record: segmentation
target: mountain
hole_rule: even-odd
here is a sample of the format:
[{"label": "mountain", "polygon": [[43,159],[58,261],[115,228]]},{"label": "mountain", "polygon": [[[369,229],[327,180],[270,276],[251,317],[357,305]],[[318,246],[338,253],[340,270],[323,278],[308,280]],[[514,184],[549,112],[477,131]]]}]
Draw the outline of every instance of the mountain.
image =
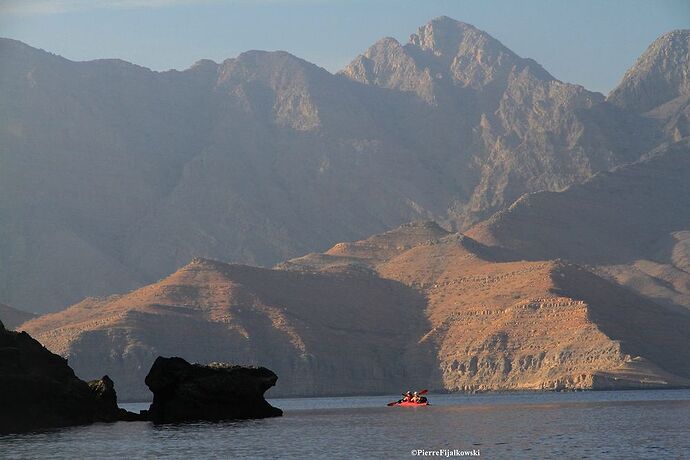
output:
[{"label": "mountain", "polygon": [[559,190],[588,178],[594,173],[634,159],[658,143],[653,121],[619,109],[600,94],[591,92],[580,86],[558,81],[533,60],[521,58],[486,33],[470,25],[440,16],[421,27],[404,46],[390,38],[383,39],[352,62],[342,73],[352,79],[368,85],[414,94],[428,106],[425,123],[431,125],[432,135],[424,141],[429,151],[439,150],[445,153],[446,162],[463,180],[466,196],[460,196],[449,211],[450,217],[462,229],[509,205],[525,192],[541,190]]},{"label": "mountain", "polygon": [[[157,355],[181,355],[198,362],[217,360],[270,366],[280,377],[274,396],[386,393],[413,386],[445,391],[657,388],[690,387],[690,184],[690,142],[686,135],[688,32],[679,30],[658,38],[608,97],[557,80],[532,60],[522,58],[476,27],[441,17],[420,28],[405,45],[389,37],[378,42],[335,76],[286,52],[251,51],[219,64],[203,60],[186,71],[157,73],[119,61],[71,62],[16,42],[1,42],[0,102],[4,133],[0,140],[0,298],[56,309],[91,294],[124,293],[105,297],[89,297],[62,311],[29,320],[21,326],[52,351],[65,356],[81,378],[110,374],[124,399],[148,399],[142,377]],[[220,262],[211,258],[269,266],[274,268]]]},{"label": "mountain", "polygon": [[325,253],[315,253],[266,269],[197,259],[163,280],[124,295],[86,300],[61,312],[41,316],[21,326],[53,351],[67,357],[78,375],[86,377],[105,371],[118,382],[118,392],[125,399],[147,399],[141,378],[157,354],[172,354],[203,362],[213,360],[270,365],[280,377],[274,396],[387,393],[411,386],[443,391],[639,388],[664,388],[690,385],[690,345],[687,340],[690,314],[666,309],[576,265],[561,261],[501,261],[493,249],[455,232],[451,234],[432,222],[417,222],[361,241],[337,244]]},{"label": "mountain", "polygon": [[639,112],[648,112],[676,98],[690,96],[690,77],[687,70],[690,65],[690,30],[676,30],[663,35],[653,42],[637,61],[626,73],[622,81],[611,93],[608,98],[614,104]]},{"label": "mountain", "polygon": [[640,113],[660,122],[668,140],[679,141],[690,134],[690,78],[687,73],[690,66],[690,30],[676,30],[663,35],[653,42],[633,66],[628,70],[619,86],[612,91],[608,98],[612,104]]},{"label": "mountain", "polygon": [[657,120],[606,100],[602,95],[555,79],[532,60],[520,58],[485,32],[443,16],[420,28],[406,45],[384,38],[335,76],[286,52],[251,51],[220,63],[201,61],[185,71],[156,72],[118,60],[73,62],[13,40],[0,41],[0,301],[32,311],[56,311],[87,297],[124,292],[152,283],[198,256],[266,266],[312,251],[323,251],[339,241],[359,240],[416,219],[436,219],[447,228],[464,229],[506,207],[526,192],[562,189],[615,166],[634,161],[665,138]]},{"label": "mountain", "polygon": [[371,85],[413,92],[430,104],[440,104],[445,91],[452,90],[452,85],[477,90],[489,89],[504,90],[515,75],[525,72],[539,81],[556,81],[553,77],[533,60],[521,58],[491,36],[471,25],[442,16],[419,28],[418,32],[411,35],[408,43],[403,45],[393,38],[386,37],[375,44],[346,67],[342,73],[350,78]]},{"label": "mountain", "polygon": [[[158,283],[141,288],[128,294],[101,299],[87,299],[66,310],[30,321],[23,326],[49,348],[66,357],[79,375],[90,375],[97,371],[96,365],[103,365],[118,384],[118,394],[127,399],[149,397],[142,378],[158,355],[180,355],[194,361],[220,361],[236,363],[259,363],[274,368],[280,379],[280,387],[274,391],[282,395],[377,393],[395,392],[394,383],[406,379],[424,386],[434,360],[424,359],[424,347],[408,350],[409,338],[419,336],[424,325],[423,298],[412,290],[396,282],[374,277],[356,270],[330,274],[305,274],[222,263],[205,259],[197,259]],[[406,367],[404,362],[416,362],[414,367]]]},{"label": "mountain", "polygon": [[21,324],[37,316],[34,314],[15,309],[4,304],[0,304],[0,321],[4,324],[7,329],[12,330]]},{"label": "mountain", "polygon": [[421,292],[427,300],[426,312],[431,328],[418,343],[433,343],[440,375],[438,379],[443,389],[453,391],[578,388],[638,388],[647,385],[687,385],[690,371],[685,362],[690,352],[683,328],[690,324],[690,313],[665,308],[575,264],[557,260],[514,260],[501,247],[484,245],[466,235],[445,233],[434,224],[407,226],[361,242],[340,244],[323,254],[313,254],[281,264],[280,268],[308,272],[330,271],[337,267],[364,265],[376,271],[383,278],[396,280]]},{"label": "mountain", "polygon": [[599,272],[632,289],[672,308],[690,309],[690,182],[690,141],[686,140],[656,150],[646,158],[630,165],[620,167],[610,172],[599,174],[582,184],[574,185],[562,192],[541,192],[524,196],[508,209],[469,230],[468,235],[486,245],[500,248],[509,253],[514,260],[526,259],[531,260],[562,258],[596,267]]}]

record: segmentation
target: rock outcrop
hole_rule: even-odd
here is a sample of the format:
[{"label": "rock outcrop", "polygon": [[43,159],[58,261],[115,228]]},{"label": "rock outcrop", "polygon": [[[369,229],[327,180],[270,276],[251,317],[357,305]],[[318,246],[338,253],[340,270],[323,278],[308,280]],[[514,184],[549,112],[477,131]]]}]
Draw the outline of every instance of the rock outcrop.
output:
[{"label": "rock outcrop", "polygon": [[264,393],[276,384],[278,377],[271,371],[263,367],[254,368],[217,363],[207,365],[191,364],[181,358],[170,358],[158,357],[146,378],[146,384],[155,395],[147,415],[154,423],[164,423],[205,420],[214,421],[237,419],[249,419],[281,416],[283,411],[272,406],[264,399]]},{"label": "rock outcrop", "polygon": [[89,381],[88,385],[95,397],[96,401],[96,405],[97,421],[107,422],[122,421],[133,421],[146,419],[142,415],[133,413],[119,407],[117,403],[117,394],[114,387],[114,383],[110,377],[106,375],[99,379]]},{"label": "rock outcrop", "polygon": [[118,409],[112,382],[106,377],[92,386],[77,378],[65,359],[50,352],[25,332],[14,332],[6,330],[0,322],[0,433],[14,433],[46,428],[86,424],[101,421],[114,421],[125,417],[127,413]]}]

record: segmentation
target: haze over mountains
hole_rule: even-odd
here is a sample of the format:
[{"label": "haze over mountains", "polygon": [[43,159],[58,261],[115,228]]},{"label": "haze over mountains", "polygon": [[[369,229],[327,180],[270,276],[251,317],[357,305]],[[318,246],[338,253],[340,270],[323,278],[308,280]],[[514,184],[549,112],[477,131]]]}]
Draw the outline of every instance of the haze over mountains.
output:
[{"label": "haze over mountains", "polygon": [[199,361],[220,360],[267,365],[281,377],[275,395],[312,395],[393,392],[402,385],[452,391],[523,389],[655,388],[690,387],[690,82],[690,31],[673,31],[655,40],[608,97],[555,79],[535,62],[517,56],[485,32],[443,16],[422,27],[403,45],[388,37],[376,43],[336,76],[286,53],[249,52],[219,64],[204,60],[185,72],[158,73],[117,61],[74,63],[8,40],[0,45],[2,69],[0,201],[0,301],[34,310],[65,310],[35,318],[19,326],[55,352],[64,355],[83,379],[110,373],[124,399],[148,397],[141,378],[157,354],[175,354]]},{"label": "haze over mountains", "polygon": [[575,185],[560,193],[541,192],[524,196],[507,210],[499,213],[468,231],[468,235],[487,245],[500,247],[514,259],[539,260],[561,258],[595,267],[602,274],[610,276],[618,282],[670,306],[690,307],[690,143],[685,140],[670,146],[657,149],[646,158],[630,165],[622,166],[609,173],[601,173],[580,185]]},{"label": "haze over mountains", "polygon": [[[609,99],[578,86],[558,81],[532,60],[520,58],[485,32],[442,16],[421,27],[404,46],[392,39],[382,39],[335,76],[286,52],[251,51],[219,64],[203,60],[188,70],[159,73],[114,59],[75,63],[6,38],[0,42],[0,301],[30,311],[55,311],[89,296],[120,293],[159,279],[198,256],[267,266],[312,251],[321,251],[338,242],[357,240],[416,219],[433,219],[461,231],[505,208],[526,192],[546,190],[558,191],[618,165],[633,162],[663,142],[680,140],[687,131],[687,93],[681,66],[687,66],[687,31],[676,31],[657,40]],[[657,81],[664,90],[641,106],[634,101]],[[664,67],[660,74],[653,71],[658,60]]]},{"label": "haze over mountains", "polygon": [[8,330],[11,330],[18,326],[35,317],[36,315],[30,313],[15,309],[4,304],[0,304],[0,322],[2,322]]}]

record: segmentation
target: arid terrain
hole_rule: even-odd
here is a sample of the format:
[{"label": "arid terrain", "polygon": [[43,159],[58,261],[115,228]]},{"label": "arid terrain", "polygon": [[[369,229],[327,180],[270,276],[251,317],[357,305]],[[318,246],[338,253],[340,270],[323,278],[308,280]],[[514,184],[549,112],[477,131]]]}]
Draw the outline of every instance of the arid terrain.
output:
[{"label": "arid terrain", "polygon": [[8,122],[0,125],[0,301],[17,308],[48,313],[19,325],[49,349],[64,356],[82,379],[111,375],[122,399],[148,399],[142,379],[157,355],[180,356],[192,361],[226,361],[267,366],[280,377],[272,395],[336,395],[396,392],[405,386],[449,391],[669,388],[690,387],[690,30],[671,31],[653,42],[608,97],[556,79],[533,60],[519,57],[495,39],[472,26],[442,16],[419,28],[405,45],[389,37],[379,41],[335,75],[284,52],[248,52],[220,63],[202,61],[186,71],[155,72],[120,61],[72,62],[11,40],[0,41],[0,115]]},{"label": "arid terrain", "polygon": [[448,233],[433,222],[419,222],[355,243],[341,243],[322,254],[312,254],[266,269],[197,259],[162,281],[121,296],[86,300],[59,313],[42,316],[21,326],[52,350],[67,357],[79,376],[105,371],[117,381],[123,398],[145,398],[147,394],[140,381],[156,355],[179,354],[200,361],[219,359],[242,363],[263,363],[281,375],[275,395],[314,395],[394,392],[402,385],[424,386],[435,390],[464,391],[520,389],[659,388],[690,385],[690,343],[687,339],[690,314],[668,310],[579,266],[559,260],[527,261],[502,260],[496,251],[460,234]]},{"label": "arid terrain", "polygon": [[[558,191],[618,165],[632,162],[662,142],[687,135],[686,99],[687,31],[679,31],[660,37],[610,97],[556,79],[533,60],[520,57],[484,31],[444,16],[426,23],[403,44],[389,37],[378,41],[336,75],[285,52],[250,51],[219,63],[204,60],[184,71],[155,72],[123,61],[108,59],[76,63],[13,40],[0,38],[0,302],[31,312],[57,311],[86,297],[115,294],[155,282],[198,256],[265,267],[313,251],[323,251],[338,242],[358,240],[413,220],[432,219],[460,232],[510,205],[524,193],[545,190]],[[639,93],[651,94],[642,108],[635,105]],[[658,60],[664,64],[662,73],[648,70]]]}]

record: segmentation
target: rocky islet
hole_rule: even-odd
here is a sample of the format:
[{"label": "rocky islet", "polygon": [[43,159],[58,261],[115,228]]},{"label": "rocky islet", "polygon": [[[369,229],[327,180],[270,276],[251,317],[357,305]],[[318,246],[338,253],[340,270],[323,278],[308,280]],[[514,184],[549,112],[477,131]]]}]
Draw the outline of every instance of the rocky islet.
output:
[{"label": "rocky islet", "polygon": [[[209,366],[191,365],[180,358],[158,359],[151,372],[149,382],[154,394],[154,403],[150,410],[137,414],[119,408],[113,381],[107,376],[87,383],[77,377],[64,358],[50,352],[25,332],[7,331],[0,321],[0,434],[27,432],[53,428],[104,422],[152,420],[159,423],[193,420],[215,420],[257,418],[282,415],[282,411],[269,405],[263,397],[263,393],[277,382],[277,376],[265,368],[251,369],[223,364],[216,364]],[[182,382],[182,389],[170,386]],[[188,371],[181,374],[180,367]],[[184,404],[175,403],[181,398]]]}]

